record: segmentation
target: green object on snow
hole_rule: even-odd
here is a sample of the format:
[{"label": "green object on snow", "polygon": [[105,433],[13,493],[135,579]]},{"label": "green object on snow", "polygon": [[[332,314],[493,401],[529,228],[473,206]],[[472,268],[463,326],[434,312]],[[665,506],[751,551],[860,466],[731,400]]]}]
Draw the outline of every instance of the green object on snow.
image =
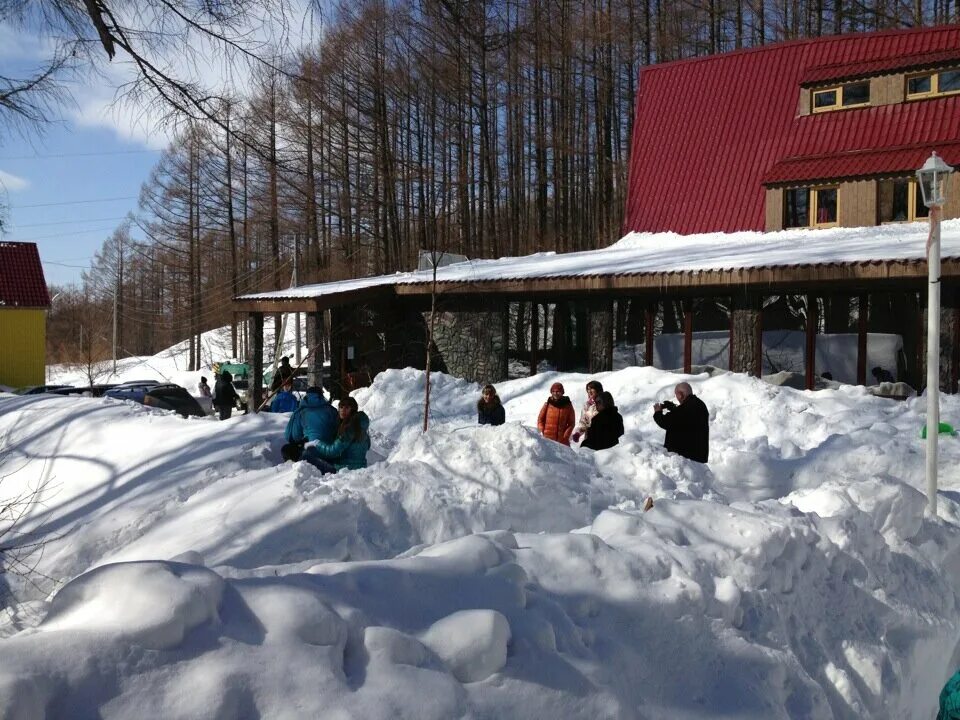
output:
[{"label": "green object on snow", "polygon": [[219,363],[215,363],[212,367],[214,374],[218,376],[225,370],[230,372],[233,378],[246,378],[250,373],[250,365],[247,363],[239,363],[221,362]]},{"label": "green object on snow", "polygon": [[947,681],[939,696],[939,711],[937,715],[937,720],[960,720],[960,670]]},{"label": "green object on snow", "polygon": [[[953,427],[949,424],[944,422],[940,422],[938,434],[944,434],[955,435],[956,433]],[[926,440],[927,434],[927,429],[926,425],[923,425],[921,433],[921,438]]]}]

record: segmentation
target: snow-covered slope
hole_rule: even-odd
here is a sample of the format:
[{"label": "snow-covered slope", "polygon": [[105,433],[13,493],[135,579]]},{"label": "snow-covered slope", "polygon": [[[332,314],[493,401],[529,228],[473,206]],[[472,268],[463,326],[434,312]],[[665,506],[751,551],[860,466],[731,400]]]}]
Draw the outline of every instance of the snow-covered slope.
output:
[{"label": "snow-covered slope", "polygon": [[[579,410],[588,376],[547,373],[498,385],[508,422],[499,429],[474,425],[479,386],[435,373],[431,431],[421,434],[423,374],[410,369],[384,372],[354,396],[372,419],[373,463],[363,470],[323,476],[307,465],[279,464],[284,418],[267,414],[194,420],[107,399],[0,395],[0,496],[37,495],[18,531],[44,544],[28,583],[7,563],[4,579],[19,600],[6,608],[0,628],[0,718],[84,717],[245,718],[930,718],[940,686],[959,661],[960,438],[942,436],[940,518],[923,518],[922,398],[900,403],[871,397],[861,387],[805,393],[736,375],[687,377],[711,410],[711,459],[706,467],[665,453],[650,410],[682,376],[641,367],[599,375],[625,416],[626,434],[618,447],[597,453],[544,441],[531,426],[552,382],[561,379]],[[960,426],[960,400],[943,397],[942,419]],[[649,494],[656,500],[649,513],[640,509]]]}]

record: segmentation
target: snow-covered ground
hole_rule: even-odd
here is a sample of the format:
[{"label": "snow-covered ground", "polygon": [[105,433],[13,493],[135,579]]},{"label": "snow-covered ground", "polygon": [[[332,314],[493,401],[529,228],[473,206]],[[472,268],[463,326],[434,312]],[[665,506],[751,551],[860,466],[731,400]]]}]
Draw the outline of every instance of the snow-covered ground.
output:
[{"label": "snow-covered ground", "polygon": [[[923,397],[901,402],[876,398],[857,386],[807,393],[732,374],[683,376],[647,368],[629,368],[596,376],[616,396],[627,432],[618,447],[597,453],[544,441],[531,426],[552,382],[561,379],[579,411],[587,375],[548,373],[498,384],[508,423],[497,428],[475,426],[478,385],[435,373],[431,430],[420,433],[424,374],[410,369],[384,372],[354,396],[372,421],[371,466],[326,477],[305,464],[279,464],[284,417],[267,414],[185,420],[169,413],[109,399],[0,395],[0,493],[6,498],[35,493],[18,530],[43,546],[24,560],[34,568],[27,582],[8,561],[2,579],[19,601],[3,610],[0,632],[0,718],[664,718],[932,718],[939,689],[960,661],[960,437],[942,436],[940,517],[924,517]],[[665,453],[650,407],[686,378],[711,410],[711,458],[707,467]],[[163,367],[159,357],[151,362],[165,377],[188,386],[200,375]],[[960,427],[960,398],[943,397],[942,420]]]}]

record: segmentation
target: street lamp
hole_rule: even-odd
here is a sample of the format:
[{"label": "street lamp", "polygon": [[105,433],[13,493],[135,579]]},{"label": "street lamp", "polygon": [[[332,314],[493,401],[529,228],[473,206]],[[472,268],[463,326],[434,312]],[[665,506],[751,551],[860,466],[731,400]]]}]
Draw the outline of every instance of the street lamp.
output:
[{"label": "street lamp", "polygon": [[928,285],[928,308],[927,351],[926,475],[929,512],[935,517],[937,513],[937,470],[939,423],[940,287],[940,217],[943,204],[947,177],[953,170],[934,151],[916,174],[925,206],[929,209],[929,237],[927,245]]}]

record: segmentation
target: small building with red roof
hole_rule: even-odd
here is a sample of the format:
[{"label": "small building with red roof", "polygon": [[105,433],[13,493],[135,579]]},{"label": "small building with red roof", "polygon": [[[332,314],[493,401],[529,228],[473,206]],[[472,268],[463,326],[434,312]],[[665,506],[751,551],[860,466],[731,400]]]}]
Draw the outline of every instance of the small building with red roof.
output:
[{"label": "small building with red roof", "polygon": [[[960,165],[960,24],[809,39],[646,67],[640,72],[624,225],[624,231],[673,231],[681,234],[837,226],[856,227],[921,219],[928,213],[918,195],[914,173],[934,150],[951,166]],[[960,181],[954,174],[947,192],[946,218],[960,217]]]},{"label": "small building with red roof", "polygon": [[32,243],[0,241],[0,386],[15,387],[42,384],[45,378],[45,346],[46,312],[50,305],[50,299],[37,246]]}]

